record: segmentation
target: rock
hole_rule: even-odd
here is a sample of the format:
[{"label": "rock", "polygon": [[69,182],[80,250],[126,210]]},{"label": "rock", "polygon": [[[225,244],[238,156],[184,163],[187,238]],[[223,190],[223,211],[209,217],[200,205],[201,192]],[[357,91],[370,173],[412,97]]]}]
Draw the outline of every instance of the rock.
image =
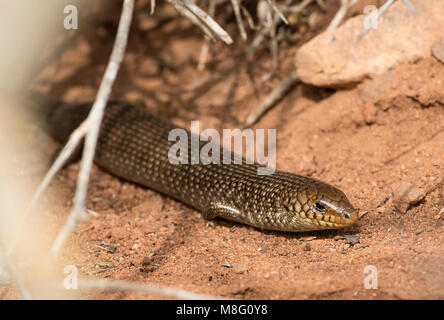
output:
[{"label": "rock", "polygon": [[408,182],[404,181],[397,185],[392,188],[393,202],[396,210],[401,213],[405,213],[412,205],[416,204],[425,198],[426,194],[425,194],[424,190],[421,189]]},{"label": "rock", "polygon": [[358,243],[360,243],[360,238],[358,236],[354,235],[345,235],[345,244],[347,244],[353,246]]},{"label": "rock", "polygon": [[245,273],[248,269],[245,265],[239,264],[233,264],[233,269],[236,274],[241,274]]},{"label": "rock", "polygon": [[153,262],[153,258],[151,257],[145,256],[142,260],[141,264],[144,266],[148,266],[149,265]]},{"label": "rock", "polygon": [[356,38],[363,28],[364,22],[368,17],[362,15],[351,18],[333,32],[326,32],[322,33],[301,47],[296,54],[296,63],[297,75],[302,81],[316,86],[333,87],[341,87],[362,81],[366,78],[381,74],[397,63],[408,63],[424,57],[430,56],[430,49],[435,42],[442,37],[442,31],[444,27],[444,0],[411,0],[419,14],[412,14],[402,1],[397,1],[382,15],[378,21],[377,29],[371,29],[360,41]]},{"label": "rock", "polygon": [[441,38],[433,44],[432,49],[432,55],[438,60],[442,63],[444,64],[444,38]]},{"label": "rock", "polygon": [[395,91],[396,87],[398,87],[399,80],[393,70],[389,70],[376,77],[363,85],[362,93],[361,93],[364,100],[373,100],[378,98],[382,95],[388,92]]},{"label": "rock", "polygon": [[370,103],[365,103],[367,104],[364,104],[362,111],[365,123],[369,125],[374,124],[376,121],[377,110],[375,106],[374,105]]}]

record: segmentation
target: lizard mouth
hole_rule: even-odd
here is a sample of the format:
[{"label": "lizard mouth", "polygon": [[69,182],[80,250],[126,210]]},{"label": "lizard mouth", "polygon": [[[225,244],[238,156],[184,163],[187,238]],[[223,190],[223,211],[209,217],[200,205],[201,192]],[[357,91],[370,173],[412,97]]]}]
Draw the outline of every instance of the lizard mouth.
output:
[{"label": "lizard mouth", "polygon": [[355,209],[343,210],[332,209],[330,206],[324,213],[315,212],[311,212],[306,216],[313,224],[318,226],[323,229],[337,229],[342,228],[353,225],[359,218],[360,210]]}]

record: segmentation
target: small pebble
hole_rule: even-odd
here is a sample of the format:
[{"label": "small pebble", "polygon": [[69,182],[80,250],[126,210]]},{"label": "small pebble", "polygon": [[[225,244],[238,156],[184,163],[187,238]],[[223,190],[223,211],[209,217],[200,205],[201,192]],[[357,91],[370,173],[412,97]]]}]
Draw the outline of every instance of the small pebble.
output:
[{"label": "small pebble", "polygon": [[144,266],[150,265],[153,261],[153,258],[151,257],[146,257],[146,255],[143,259],[141,264]]},{"label": "small pebble", "polygon": [[268,250],[268,248],[266,247],[262,247],[258,248],[258,251],[262,253],[266,253]]},{"label": "small pebble", "polygon": [[306,243],[304,247],[304,251],[310,251],[311,249],[311,247],[309,243]]},{"label": "small pebble", "polygon": [[426,194],[422,189],[418,188],[412,184],[404,181],[399,184],[392,187],[393,202],[396,210],[401,213],[405,213],[411,206],[416,204],[425,198]]},{"label": "small pebble", "polygon": [[239,264],[233,264],[233,269],[236,274],[242,274],[248,270],[248,269],[245,265]]},{"label": "small pebble", "polygon": [[356,243],[360,243],[360,238],[358,236],[354,235],[346,235],[345,238],[345,244],[348,244],[352,246],[356,244]]}]

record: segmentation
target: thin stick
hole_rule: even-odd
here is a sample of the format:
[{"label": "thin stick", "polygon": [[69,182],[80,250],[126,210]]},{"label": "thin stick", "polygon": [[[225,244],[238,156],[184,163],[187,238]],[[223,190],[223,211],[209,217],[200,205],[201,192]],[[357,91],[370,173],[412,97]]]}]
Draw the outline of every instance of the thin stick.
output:
[{"label": "thin stick", "polygon": [[356,4],[357,0],[341,0],[341,5],[335,16],[330,23],[327,29],[328,32],[335,30],[342,22],[346,15],[350,7]]},{"label": "thin stick", "polygon": [[213,19],[199,7],[193,3],[189,0],[167,0],[177,11],[191,20],[195,24],[200,27],[205,34],[213,40],[221,40],[230,45],[233,41],[226,31]]},{"label": "thin stick", "polygon": [[249,114],[243,125],[243,128],[247,128],[254,124],[261,116],[279,101],[298,80],[296,73],[296,71],[292,71],[265,99],[262,103]]},{"label": "thin stick", "polygon": [[240,8],[244,17],[246,18],[248,25],[249,26],[251,30],[257,30],[256,26],[255,25],[254,20],[248,10],[241,4],[240,3]]},{"label": "thin stick", "polygon": [[[376,18],[372,20],[369,24],[365,25],[363,29],[358,36],[358,40],[362,39],[377,22],[379,19],[392,4],[393,4],[395,0],[387,0],[379,9],[377,12]],[[403,2],[409,9],[413,14],[417,14],[418,12],[411,2],[408,0],[402,0]]]},{"label": "thin stick", "polygon": [[261,77],[261,82],[268,81],[274,74],[278,67],[278,54],[279,50],[278,41],[276,37],[276,32],[277,26],[279,19],[278,15],[271,12],[269,6],[269,20],[266,24],[266,28],[268,29],[270,39],[269,41],[269,45],[272,58],[272,65],[271,70]]},{"label": "thin stick", "polygon": [[321,9],[325,11],[327,10],[325,3],[323,3],[323,0],[316,0],[316,2]]},{"label": "thin stick", "polygon": [[377,13],[376,18],[371,20],[369,24],[365,25],[363,29],[358,36],[358,40],[362,39],[368,32],[377,22],[383,13],[393,4],[395,0],[387,0],[377,11]]},{"label": "thin stick", "polygon": [[247,40],[247,36],[242,20],[239,3],[239,0],[231,0],[231,1],[235,15],[235,16],[238,26],[240,34],[243,40]]},{"label": "thin stick", "polygon": [[217,36],[228,44],[232,44],[232,40],[231,38],[228,34],[211,16],[206,13],[199,7],[189,0],[183,0],[184,3],[189,10],[194,14],[210,28]]},{"label": "thin stick", "polygon": [[417,14],[418,12],[417,10],[414,6],[410,1],[411,0],[402,0],[402,1],[409,9],[413,14]]},{"label": "thin stick", "polygon": [[[200,71],[204,70],[206,63],[210,45],[209,43],[209,39],[206,38],[200,52],[199,60],[197,69]],[[209,6],[208,11],[209,15],[213,17],[215,14],[216,4],[215,0],[210,0],[209,2]]]},{"label": "thin stick", "polygon": [[304,0],[304,1],[297,5],[292,7],[284,8],[284,11],[287,12],[293,13],[297,14],[304,10],[308,5],[314,1],[315,0]]},{"label": "thin stick", "polygon": [[202,46],[201,51],[199,56],[199,60],[197,68],[200,71],[204,70],[205,68],[206,63],[209,50],[209,42],[206,38],[205,41],[203,45]]},{"label": "thin stick", "polygon": [[274,0],[267,0],[267,1],[269,5],[276,13],[283,22],[287,25],[288,25],[288,22],[284,15],[276,6],[274,2]]},{"label": "thin stick", "polygon": [[78,289],[94,289],[116,291],[133,291],[147,293],[157,295],[167,296],[179,299],[194,300],[213,300],[217,299],[217,297],[198,294],[193,293],[183,290],[166,287],[161,287],[157,286],[134,283],[122,281],[112,281],[104,279],[98,280],[83,280],[78,282]]},{"label": "thin stick", "polygon": [[106,104],[125,52],[134,6],[134,0],[124,0],[123,7],[118,27],[117,34],[112,53],[103,78],[95,101],[88,117],[89,124],[88,133],[85,140],[80,170],[77,182],[77,185],[73,208],[67,220],[52,246],[50,253],[52,257],[56,257],[79,222],[87,216],[84,211],[89,181],[89,175],[93,160],[100,126]]},{"label": "thin stick", "polygon": [[156,2],[156,0],[150,0],[150,14],[153,15],[155,10]]}]

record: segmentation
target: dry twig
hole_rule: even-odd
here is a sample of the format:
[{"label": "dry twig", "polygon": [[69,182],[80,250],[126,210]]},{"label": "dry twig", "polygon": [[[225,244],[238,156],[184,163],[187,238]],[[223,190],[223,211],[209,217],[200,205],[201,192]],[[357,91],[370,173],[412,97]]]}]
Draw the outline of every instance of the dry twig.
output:
[{"label": "dry twig", "polygon": [[[198,70],[200,71],[204,70],[206,63],[210,45],[209,43],[209,39],[206,38],[202,47],[199,58],[198,66]],[[209,2],[209,6],[208,11],[210,16],[215,16],[216,2],[215,0],[210,0]]]},{"label": "dry twig", "polygon": [[247,128],[254,124],[260,117],[285,95],[288,91],[298,80],[296,73],[296,71],[292,71],[265,99],[262,103],[249,114],[243,125],[243,128]]},{"label": "dry twig", "polygon": [[235,16],[238,26],[240,34],[243,40],[247,40],[247,36],[243,23],[240,10],[240,5],[239,0],[231,0],[231,1],[235,15]]},{"label": "dry twig", "polygon": [[73,207],[67,220],[62,229],[56,238],[51,249],[51,255],[54,257],[58,255],[61,249],[79,222],[87,216],[84,211],[89,179],[89,175],[93,160],[100,126],[106,104],[125,52],[134,6],[134,0],[125,0],[123,6],[118,28],[117,34],[112,53],[98,92],[97,96],[87,120],[88,132],[86,136],[79,175],[78,177],[76,190]]},{"label": "dry twig", "polygon": [[84,280],[78,282],[78,289],[94,289],[116,291],[133,291],[147,293],[156,295],[167,296],[179,299],[194,300],[213,300],[218,299],[214,296],[202,295],[193,293],[183,290],[166,287],[162,287],[128,282],[120,281],[112,281],[104,279],[98,280]]},{"label": "dry twig", "polygon": [[274,0],[267,0],[267,1],[270,6],[275,12],[284,23],[288,25],[288,22],[284,15],[276,6],[274,2]]},{"label": "dry twig", "polygon": [[155,10],[156,2],[156,0],[150,0],[150,14],[153,15]]},{"label": "dry twig", "polygon": [[[369,31],[372,27],[373,28],[379,19],[388,9],[394,2],[396,0],[387,0],[377,11],[376,17],[369,22],[371,23],[365,24],[365,25],[363,29],[358,36],[358,40],[362,39]],[[417,14],[417,10],[409,0],[402,0],[403,2],[407,7],[413,14]]]},{"label": "dry twig", "polygon": [[348,10],[355,4],[356,4],[357,0],[341,0],[341,5],[335,16],[331,21],[327,29],[327,33],[334,30],[340,25],[347,14]]}]

